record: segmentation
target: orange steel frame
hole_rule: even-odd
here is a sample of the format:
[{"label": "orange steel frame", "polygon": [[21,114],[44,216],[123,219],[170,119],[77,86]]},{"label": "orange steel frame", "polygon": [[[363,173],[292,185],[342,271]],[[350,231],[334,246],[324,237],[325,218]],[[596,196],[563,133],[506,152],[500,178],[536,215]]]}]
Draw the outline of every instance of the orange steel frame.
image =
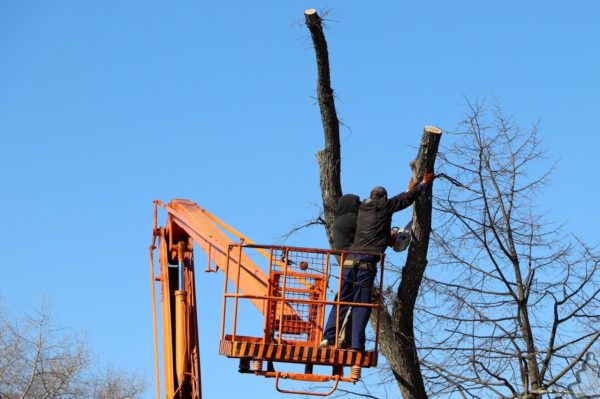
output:
[{"label": "orange steel frame", "polygon": [[[280,392],[325,396],[334,392],[340,381],[355,382],[360,378],[360,369],[377,365],[379,321],[375,329],[375,348],[371,351],[359,352],[340,348],[338,338],[332,347],[320,348],[327,306],[334,304],[338,321],[340,305],[372,307],[380,315],[382,300],[380,292],[378,304],[360,304],[327,299],[327,286],[333,265],[341,265],[349,252],[295,247],[257,245],[190,200],[175,199],[167,204],[155,200],[153,238],[150,249],[156,372],[156,399],[160,398],[158,329],[157,324],[155,283],[160,281],[163,361],[165,398],[198,399],[202,398],[194,277],[193,243],[197,244],[207,255],[207,273],[222,270],[224,275],[220,354],[239,359],[239,371],[275,379],[276,389]],[[250,303],[265,317],[257,336],[248,336],[237,333],[242,302]],[[281,379],[320,382],[332,381],[333,385],[329,392],[297,391],[280,388]],[[275,371],[274,362],[305,364],[304,373]],[[331,376],[313,373],[313,365],[332,366]],[[158,228],[158,207],[164,208],[167,213],[166,227]],[[158,240],[160,274],[155,275],[153,254]],[[383,254],[379,275],[380,287],[383,281]],[[337,290],[341,291],[341,270],[339,266]],[[343,367],[351,367],[350,376],[344,376]],[[234,243],[230,237],[234,237],[240,241]]]}]

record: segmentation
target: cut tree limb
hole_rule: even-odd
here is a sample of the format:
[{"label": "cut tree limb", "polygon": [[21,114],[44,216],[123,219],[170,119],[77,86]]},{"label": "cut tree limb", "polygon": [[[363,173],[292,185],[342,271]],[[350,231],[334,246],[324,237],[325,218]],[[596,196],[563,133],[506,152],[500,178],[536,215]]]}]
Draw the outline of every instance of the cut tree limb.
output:
[{"label": "cut tree limb", "polygon": [[324,219],[327,226],[326,230],[330,247],[334,248],[333,235],[333,227],[338,199],[342,196],[341,181],[341,162],[339,132],[339,122],[335,108],[333,88],[331,88],[330,73],[327,45],[323,31],[322,20],[314,9],[307,9],[305,13],[305,22],[311,34],[316,56],[318,70],[317,83],[317,94],[321,115],[325,140],[325,148],[316,153],[320,176],[320,184],[324,208]]},{"label": "cut tree limb", "polygon": [[[391,315],[386,311],[382,318],[381,347],[384,355],[390,364],[394,375],[398,383],[404,399],[424,399],[428,398],[425,388],[420,366],[414,335],[414,308],[427,263],[427,256],[431,225],[432,203],[432,185],[428,185],[413,205],[412,238],[408,251],[406,263],[402,271],[402,278],[398,288]],[[442,133],[440,129],[426,125],[416,159],[410,163],[415,181],[420,181],[425,171],[434,172],[434,165]]]}]

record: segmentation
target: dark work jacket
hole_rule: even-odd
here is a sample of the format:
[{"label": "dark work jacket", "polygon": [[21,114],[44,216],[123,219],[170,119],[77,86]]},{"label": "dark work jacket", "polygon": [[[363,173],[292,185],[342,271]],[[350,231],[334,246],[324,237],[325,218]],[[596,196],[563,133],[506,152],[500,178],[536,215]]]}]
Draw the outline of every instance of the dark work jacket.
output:
[{"label": "dark work jacket", "polygon": [[362,202],[359,208],[357,220],[357,228],[354,242],[351,247],[352,251],[380,253],[384,252],[390,239],[391,227],[391,222],[393,213],[406,208],[414,202],[423,188],[422,184],[418,184],[411,190],[397,195],[388,199],[368,199]]},{"label": "dark work jacket", "polygon": [[338,201],[338,207],[336,217],[333,228],[333,234],[335,249],[340,250],[349,250],[351,245],[354,241],[356,229],[358,209],[360,204],[360,198],[357,196],[352,194],[342,195]]}]

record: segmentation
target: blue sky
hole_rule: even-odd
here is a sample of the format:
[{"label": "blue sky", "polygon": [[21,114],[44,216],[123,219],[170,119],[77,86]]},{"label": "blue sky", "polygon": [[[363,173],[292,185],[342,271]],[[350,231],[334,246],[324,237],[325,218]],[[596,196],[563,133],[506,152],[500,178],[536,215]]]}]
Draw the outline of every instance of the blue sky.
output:
[{"label": "blue sky", "polygon": [[[373,185],[385,185],[390,192],[403,190],[409,177],[408,165],[425,124],[453,131],[466,110],[465,98],[495,98],[526,127],[539,121],[543,140],[557,166],[550,185],[539,201],[550,217],[593,244],[598,243],[596,158],[600,142],[595,121],[600,109],[600,58],[598,51],[600,4],[588,1],[514,1],[492,2],[460,1],[384,1],[368,7],[365,2],[320,1],[202,2],[113,1],[14,1],[0,1],[0,200],[4,223],[0,233],[0,295],[6,307],[15,313],[34,310],[42,297],[50,298],[58,322],[78,331],[86,331],[92,348],[105,363],[146,374],[152,388],[153,366],[148,259],[153,199],[190,198],[259,243],[271,243],[296,224],[315,217],[320,199],[315,152],[323,147],[320,116],[315,97],[316,62],[302,12],[307,8],[328,9],[327,36],[338,113],[341,120],[343,190],[365,196]],[[204,395],[232,397],[251,388],[260,397],[278,397],[271,381],[237,374],[237,362],[217,356],[222,276],[198,274]],[[315,228],[293,237],[286,243],[301,246],[326,246],[325,233]]]}]

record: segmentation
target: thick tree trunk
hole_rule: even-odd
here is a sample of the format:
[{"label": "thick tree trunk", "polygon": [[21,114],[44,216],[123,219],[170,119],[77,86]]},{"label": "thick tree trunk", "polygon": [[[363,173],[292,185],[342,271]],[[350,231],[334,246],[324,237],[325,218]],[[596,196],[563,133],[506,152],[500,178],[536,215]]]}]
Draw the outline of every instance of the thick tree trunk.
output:
[{"label": "thick tree trunk", "polygon": [[[418,293],[427,263],[427,255],[431,226],[432,200],[432,186],[428,186],[415,202],[413,212],[412,230],[413,234],[401,280],[393,306],[392,314],[387,313],[382,317],[381,346],[383,354],[389,362],[404,399],[423,399],[427,398],[414,337],[414,309]],[[434,127],[425,127],[418,153],[416,158],[411,164],[414,181],[420,181],[425,171],[433,172],[441,134],[441,130]]]},{"label": "thick tree trunk", "polygon": [[339,122],[335,108],[334,95],[330,82],[330,74],[327,44],[323,32],[321,19],[314,9],[307,9],[305,13],[305,22],[311,34],[315,51],[318,70],[317,83],[317,96],[319,104],[325,139],[325,148],[316,154],[320,175],[320,183],[324,209],[324,217],[326,225],[326,230],[330,247],[334,248],[333,235],[333,227],[338,199],[342,195],[341,184],[341,162],[339,132]]},{"label": "thick tree trunk", "polygon": [[524,384],[526,391],[526,399],[538,399],[542,397],[539,393],[540,385],[539,364],[537,358],[537,351],[535,344],[532,328],[529,317],[529,309],[527,304],[527,300],[518,263],[514,263],[517,279],[517,289],[518,301],[517,305],[523,339],[525,342],[527,350],[527,374],[528,384]]}]

